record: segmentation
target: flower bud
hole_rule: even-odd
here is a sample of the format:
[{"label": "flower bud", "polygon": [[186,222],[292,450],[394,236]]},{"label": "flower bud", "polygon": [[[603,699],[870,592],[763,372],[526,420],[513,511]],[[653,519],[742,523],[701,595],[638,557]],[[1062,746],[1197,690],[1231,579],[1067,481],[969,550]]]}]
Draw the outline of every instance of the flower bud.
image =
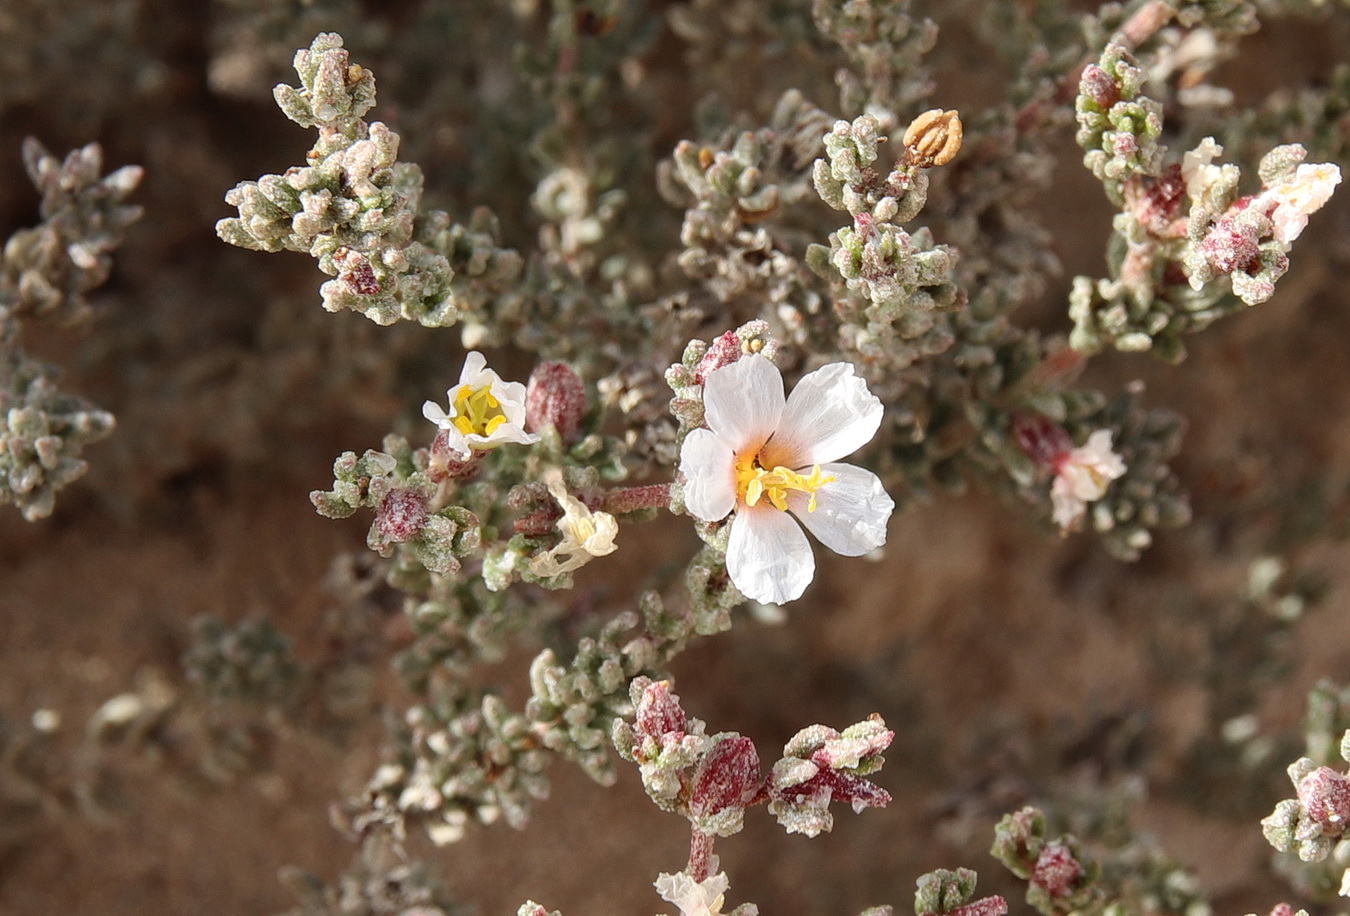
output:
[{"label": "flower bud", "polygon": [[1321,766],[1305,776],[1297,785],[1297,795],[1305,818],[1322,827],[1324,834],[1339,835],[1350,825],[1350,779],[1330,767]]},{"label": "flower bud", "polygon": [[700,361],[695,372],[695,383],[702,385],[710,373],[738,361],[743,354],[743,347],[740,337],[733,331],[728,331],[717,338]]},{"label": "flower bud", "polygon": [[538,364],[529,379],[526,397],[526,424],[529,431],[538,432],[550,425],[556,428],[563,441],[571,439],[579,428],[586,406],[585,384],[567,365],[556,362]]},{"label": "flower bud", "polygon": [[921,168],[944,165],[952,160],[960,149],[963,137],[963,128],[957,110],[932,109],[919,115],[907,128],[902,141],[910,163]]},{"label": "flower bud", "polygon": [[425,496],[416,490],[407,488],[398,488],[390,491],[382,501],[376,515],[375,524],[380,535],[388,542],[403,543],[410,540],[420,532],[427,522],[429,515]]},{"label": "flower bud", "polygon": [[1050,842],[1042,849],[1032,870],[1031,882],[1045,890],[1053,898],[1063,898],[1068,896],[1075,888],[1079,880],[1084,874],[1084,870],[1068,847],[1058,842]]}]

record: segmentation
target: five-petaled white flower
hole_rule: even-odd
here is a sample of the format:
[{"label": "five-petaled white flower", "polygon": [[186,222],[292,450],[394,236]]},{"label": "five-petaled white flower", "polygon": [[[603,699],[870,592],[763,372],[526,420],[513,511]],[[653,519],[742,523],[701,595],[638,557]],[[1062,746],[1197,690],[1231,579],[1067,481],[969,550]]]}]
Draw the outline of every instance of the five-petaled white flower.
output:
[{"label": "five-petaled white flower", "polygon": [[653,884],[661,897],[679,908],[681,916],[720,916],[725,893],[729,886],[729,880],[724,871],[711,875],[702,882],[697,882],[684,871],[675,874],[661,873]]},{"label": "five-petaled white flower", "polygon": [[551,577],[576,570],[594,558],[608,555],[618,549],[614,541],[618,531],[617,521],[612,514],[601,511],[593,512],[583,503],[568,493],[561,480],[556,478],[548,481],[549,490],[565,513],[555,524],[563,536],[562,541],[548,553],[534,558],[530,564],[530,572],[542,577]]},{"label": "five-petaled white flower", "polygon": [[1342,177],[1339,167],[1333,164],[1299,164],[1293,174],[1275,183],[1257,198],[1255,205],[1274,205],[1269,217],[1274,225],[1273,236],[1280,244],[1289,244],[1299,236],[1307,224],[1309,216],[1326,204]]},{"label": "five-petaled white flower", "polygon": [[504,382],[495,371],[486,368],[486,359],[480,352],[474,351],[467,354],[458,385],[447,391],[449,406],[448,412],[433,401],[425,401],[422,415],[446,432],[449,448],[467,459],[472,451],[488,450],[505,443],[533,444],[539,441],[539,437],[524,431],[526,386],[518,382]]},{"label": "five-petaled white flower", "polygon": [[1055,476],[1051,488],[1054,521],[1065,531],[1075,527],[1085,514],[1086,504],[1102,498],[1111,482],[1124,475],[1126,468],[1122,458],[1112,450],[1112,432],[1108,430],[1097,430],[1090,435],[1085,445],[1068,451],[1054,459]]},{"label": "five-petaled white flower", "polygon": [[809,541],[789,511],[828,548],[847,556],[860,556],[885,543],[886,525],[894,505],[877,476],[861,467],[837,462],[872,439],[882,421],[883,407],[848,363],[832,363],[804,376],[786,400],[780,370],[764,356],[750,355],[708,374],[704,387],[706,427],[690,431],[682,446],[680,470],[684,477],[684,501],[691,514],[707,522],[719,521],[735,510],[729,534],[726,561],[732,583],[750,599],[775,605],[798,598],[813,578],[815,565]]}]

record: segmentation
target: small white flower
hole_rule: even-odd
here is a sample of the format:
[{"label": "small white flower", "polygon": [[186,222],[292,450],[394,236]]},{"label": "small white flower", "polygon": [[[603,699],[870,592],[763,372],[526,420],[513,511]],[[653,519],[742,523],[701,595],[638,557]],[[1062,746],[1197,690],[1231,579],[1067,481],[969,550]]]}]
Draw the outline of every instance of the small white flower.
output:
[{"label": "small white flower", "polygon": [[1112,431],[1099,430],[1092,433],[1084,446],[1070,450],[1055,461],[1055,476],[1051,488],[1054,521],[1065,531],[1075,527],[1081,520],[1086,510],[1086,504],[1103,498],[1110,483],[1124,474],[1127,469],[1122,459],[1112,450]]},{"label": "small white flower", "polygon": [[1274,225],[1273,237],[1282,244],[1289,244],[1299,236],[1307,224],[1309,216],[1326,204],[1342,177],[1339,167],[1332,163],[1300,164],[1292,175],[1278,182],[1263,192],[1255,202],[1256,206],[1275,204],[1269,216]]},{"label": "small white flower", "polygon": [[467,460],[472,450],[488,450],[505,443],[535,444],[540,438],[524,430],[526,387],[520,382],[504,382],[495,371],[486,368],[486,359],[481,353],[474,351],[467,354],[458,385],[447,391],[449,406],[448,412],[430,399],[423,404],[423,415],[447,433],[449,448]]},{"label": "small white flower", "polygon": [[679,908],[681,916],[720,916],[725,893],[729,886],[729,880],[724,871],[713,875],[700,882],[696,882],[685,871],[674,874],[661,873],[653,884],[661,897]]},{"label": "small white flower", "polygon": [[727,567],[732,582],[748,599],[776,605],[800,597],[814,576],[815,563],[808,539],[789,511],[827,547],[845,556],[861,556],[885,543],[887,522],[895,505],[876,475],[862,468],[837,461],[867,443],[879,428],[884,408],[848,363],[832,363],[805,376],[785,400],[782,376],[776,366],[764,356],[751,355],[709,373],[703,389],[707,428],[690,431],[682,446],[680,470],[685,479],[684,501],[692,515],[710,523],[721,520],[734,510],[727,547]]},{"label": "small white flower", "polygon": [[556,477],[548,482],[548,488],[565,513],[556,524],[564,539],[547,554],[536,557],[530,562],[530,572],[542,577],[552,577],[576,570],[594,558],[607,555],[618,549],[614,541],[618,531],[617,521],[611,514],[604,512],[593,512],[583,503],[568,493],[561,480]]},{"label": "small white flower", "polygon": [[1187,194],[1193,203],[1200,203],[1209,187],[1222,178],[1223,167],[1212,164],[1213,160],[1223,152],[1223,147],[1215,142],[1214,137],[1205,137],[1195,149],[1184,153],[1182,159],[1182,174],[1187,190]]}]

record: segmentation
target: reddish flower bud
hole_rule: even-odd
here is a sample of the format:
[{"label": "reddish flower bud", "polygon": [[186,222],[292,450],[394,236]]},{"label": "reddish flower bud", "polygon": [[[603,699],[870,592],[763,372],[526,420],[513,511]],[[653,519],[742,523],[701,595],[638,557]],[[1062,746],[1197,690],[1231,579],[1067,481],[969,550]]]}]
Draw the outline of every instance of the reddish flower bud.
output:
[{"label": "reddish flower bud", "polygon": [[1040,465],[1047,468],[1055,468],[1059,463],[1072,449],[1072,442],[1066,432],[1058,425],[1043,415],[1017,412],[1012,417],[1012,433],[1019,446],[1026,454]]},{"label": "reddish flower bud", "polygon": [[659,739],[665,735],[677,733],[683,735],[686,725],[686,716],[680,705],[678,697],[670,692],[668,681],[656,681],[647,685],[636,710],[635,723],[639,731],[645,735]]},{"label": "reddish flower bud", "polygon": [[1323,766],[1311,772],[1300,781],[1297,788],[1297,797],[1307,819],[1322,826],[1324,833],[1332,835],[1342,834],[1350,820],[1350,778],[1329,767]]},{"label": "reddish flower bud", "polygon": [[1070,894],[1083,874],[1083,869],[1067,846],[1057,842],[1051,842],[1043,848],[1032,870],[1031,882],[1045,890],[1053,898],[1061,898]]},{"label": "reddish flower bud", "polygon": [[949,912],[946,916],[1006,916],[1009,910],[1006,900],[998,895],[992,895],[963,905]]},{"label": "reddish flower bud", "polygon": [[526,427],[534,433],[550,425],[556,429],[564,441],[571,439],[579,428],[586,406],[585,384],[567,365],[556,362],[547,362],[537,365],[529,380],[526,397]]},{"label": "reddish flower bud", "polygon": [[702,760],[694,778],[690,804],[691,811],[696,815],[715,814],[728,808],[746,806],[755,798],[762,784],[759,759],[753,744],[748,738],[738,736],[721,739]]},{"label": "reddish flower bud", "polygon": [[699,363],[695,371],[695,383],[702,385],[709,373],[739,360],[743,353],[740,339],[734,332],[728,331],[715,340]]},{"label": "reddish flower bud", "polygon": [[429,516],[425,497],[415,489],[394,489],[386,495],[377,511],[375,522],[379,534],[387,541],[397,543],[407,542],[418,534],[425,524]]},{"label": "reddish flower bud", "polygon": [[1080,81],[1080,92],[1087,95],[1104,111],[1109,109],[1121,99],[1119,87],[1114,79],[1101,68],[1095,64],[1089,64],[1083,71]]},{"label": "reddish flower bud", "polygon": [[428,477],[434,481],[439,482],[443,480],[470,477],[477,469],[484,453],[480,451],[472,451],[467,458],[450,446],[448,433],[442,429],[434,439],[430,448],[430,459],[427,471]]}]

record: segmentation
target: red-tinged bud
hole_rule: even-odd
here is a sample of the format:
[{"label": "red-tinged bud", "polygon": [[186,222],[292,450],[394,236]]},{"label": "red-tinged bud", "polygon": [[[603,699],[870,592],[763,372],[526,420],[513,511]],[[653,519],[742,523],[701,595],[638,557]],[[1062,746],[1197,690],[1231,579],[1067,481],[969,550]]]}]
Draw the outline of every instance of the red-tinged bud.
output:
[{"label": "red-tinged bud", "polygon": [[1300,781],[1297,788],[1297,798],[1307,819],[1322,826],[1324,833],[1332,835],[1340,835],[1350,823],[1350,778],[1329,767],[1323,766],[1311,772]]},{"label": "red-tinged bud", "polygon": [[678,696],[671,694],[668,681],[656,681],[647,685],[636,710],[635,723],[642,734],[658,739],[667,734],[683,734],[686,726],[686,716],[680,705]]},{"label": "red-tinged bud", "polygon": [[711,815],[727,809],[744,807],[754,799],[762,784],[759,759],[753,744],[748,738],[738,736],[721,739],[702,760],[694,777],[689,809],[696,815]]},{"label": "red-tinged bud", "polygon": [[375,296],[382,290],[373,268],[366,257],[359,252],[343,247],[335,255],[334,259],[339,269],[338,278],[349,292],[364,296]]},{"label": "red-tinged bud", "polygon": [[1006,900],[1002,896],[994,895],[968,903],[950,911],[945,916],[1006,916],[1009,910]]},{"label": "red-tinged bud", "polygon": [[742,355],[742,347],[740,339],[734,332],[728,331],[715,340],[699,363],[695,371],[695,383],[702,385],[709,374],[718,369],[736,362]]},{"label": "red-tinged bud", "polygon": [[1072,449],[1072,443],[1066,431],[1047,417],[1037,414],[1017,412],[1012,417],[1012,433],[1019,446],[1030,458],[1043,467],[1054,469]]},{"label": "red-tinged bud", "polygon": [[1237,270],[1249,271],[1258,262],[1260,235],[1259,227],[1255,221],[1237,219],[1235,212],[1231,211],[1216,221],[1198,247],[1205,260],[1222,273],[1229,274]]},{"label": "red-tinged bud", "polygon": [[451,479],[465,478],[473,475],[479,466],[483,452],[473,451],[466,457],[460,452],[450,447],[448,433],[441,430],[432,442],[427,472],[428,477],[435,482]]},{"label": "red-tinged bud", "polygon": [[1103,111],[1108,110],[1120,100],[1120,90],[1114,79],[1098,66],[1090,63],[1084,70],[1080,82],[1080,92],[1090,97]]},{"label": "red-tinged bud", "polygon": [[1074,857],[1068,847],[1061,843],[1051,842],[1043,848],[1032,870],[1031,882],[1044,890],[1054,899],[1069,896],[1084,873],[1082,866]]},{"label": "red-tinged bud", "polygon": [[1282,902],[1276,905],[1270,912],[1269,916],[1294,916],[1295,911],[1289,903]]},{"label": "red-tinged bud", "polygon": [[375,522],[379,534],[388,542],[401,543],[409,541],[419,533],[426,523],[429,515],[425,497],[414,489],[394,489],[386,495],[377,511]]},{"label": "red-tinged bud", "polygon": [[1183,206],[1186,199],[1186,184],[1179,164],[1172,164],[1158,177],[1134,176],[1126,184],[1124,189],[1127,205],[1141,226],[1154,235],[1160,237],[1182,237],[1185,233],[1185,216]]},{"label": "red-tinged bud", "polygon": [[586,396],[584,383],[567,365],[556,362],[548,362],[537,365],[529,380],[526,397],[526,425],[528,430],[537,433],[551,424],[565,441],[573,438],[579,427],[586,408]]}]

